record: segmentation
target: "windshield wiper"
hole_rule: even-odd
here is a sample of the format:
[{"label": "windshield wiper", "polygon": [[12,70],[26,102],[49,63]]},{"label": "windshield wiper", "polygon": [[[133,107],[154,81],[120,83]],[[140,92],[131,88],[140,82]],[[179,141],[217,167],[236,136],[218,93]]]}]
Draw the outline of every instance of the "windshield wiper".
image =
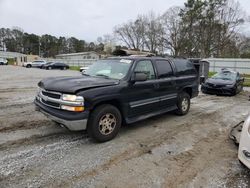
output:
[{"label": "windshield wiper", "polygon": [[107,78],[111,78],[109,76],[102,74],[97,74],[94,76],[99,76]]}]

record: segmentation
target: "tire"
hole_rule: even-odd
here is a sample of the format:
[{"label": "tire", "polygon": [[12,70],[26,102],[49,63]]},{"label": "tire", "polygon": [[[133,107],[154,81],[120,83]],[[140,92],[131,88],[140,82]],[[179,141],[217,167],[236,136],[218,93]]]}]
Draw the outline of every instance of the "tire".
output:
[{"label": "tire", "polygon": [[107,104],[108,105],[102,105],[97,107],[90,115],[90,117],[88,121],[87,131],[89,136],[98,142],[105,142],[113,139],[118,133],[122,123],[122,119],[120,111],[115,107]]},{"label": "tire", "polygon": [[62,70],[66,70],[68,68],[64,67],[63,66]]},{"label": "tire", "polygon": [[239,160],[238,160],[240,164],[243,168],[243,169],[248,170],[249,170],[247,166]]},{"label": "tire", "polygon": [[25,66],[27,67],[25,68],[31,68],[31,65],[29,64]]},{"label": "tire", "polygon": [[48,70],[51,70],[52,68],[53,67],[48,67]]},{"label": "tire", "polygon": [[238,86],[240,87],[238,93],[242,92],[243,90],[243,85]]},{"label": "tire", "polygon": [[177,115],[185,115],[189,112],[190,106],[190,95],[188,93],[184,92],[180,93],[177,100],[178,100],[177,103],[177,110],[175,111]]}]

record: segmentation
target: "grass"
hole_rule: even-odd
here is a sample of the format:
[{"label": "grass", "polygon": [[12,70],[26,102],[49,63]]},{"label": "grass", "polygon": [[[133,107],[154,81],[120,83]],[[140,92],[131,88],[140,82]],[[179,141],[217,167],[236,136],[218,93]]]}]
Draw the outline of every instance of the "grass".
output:
[{"label": "grass", "polygon": [[[245,79],[243,85],[245,87],[250,87],[250,75],[248,74],[242,74],[242,75]],[[216,74],[216,72],[209,72],[208,76],[209,78]]]},{"label": "grass", "polygon": [[209,79],[210,78],[217,73],[215,72],[209,72],[208,75]]},{"label": "grass", "polygon": [[15,65],[15,60],[13,59],[7,59],[8,61],[8,65]]},{"label": "grass", "polygon": [[80,66],[70,66],[69,69],[71,70],[80,71]]},{"label": "grass", "polygon": [[243,86],[248,87],[250,87],[250,75],[248,74],[242,74],[242,75],[245,79],[243,85]]},{"label": "grass", "polygon": [[243,85],[243,86],[248,87],[250,87],[250,77],[245,77],[245,79]]}]

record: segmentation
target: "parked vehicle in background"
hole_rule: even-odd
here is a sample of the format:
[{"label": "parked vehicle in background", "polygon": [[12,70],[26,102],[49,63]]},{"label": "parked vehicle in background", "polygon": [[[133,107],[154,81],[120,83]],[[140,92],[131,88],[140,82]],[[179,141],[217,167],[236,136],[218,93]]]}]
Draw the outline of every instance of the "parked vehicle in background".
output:
[{"label": "parked vehicle in background", "polygon": [[8,63],[7,59],[3,58],[0,58],[0,65],[8,65]]},{"label": "parked vehicle in background", "polygon": [[250,116],[248,116],[248,117],[244,123],[243,128],[241,134],[238,153],[238,158],[240,161],[242,163],[250,169]]},{"label": "parked vehicle in background", "polygon": [[45,69],[49,70],[54,69],[59,69],[64,70],[69,69],[69,66],[67,64],[58,62],[50,62],[44,65],[42,65],[42,68]]},{"label": "parked vehicle in background", "polygon": [[87,69],[88,70],[89,67],[81,67],[80,70],[80,72],[84,73]]},{"label": "parked vehicle in background", "polygon": [[47,63],[45,60],[36,60],[32,62],[27,62],[23,63],[23,66],[27,68],[43,68],[41,67]]},{"label": "parked vehicle in background", "polygon": [[222,69],[222,70],[210,78],[206,80],[204,84],[202,84],[201,89],[202,92],[208,94],[227,95],[235,95],[239,93],[243,90],[243,86],[244,78],[238,73],[240,72],[236,72],[226,69]]},{"label": "parked vehicle in background", "polygon": [[178,115],[184,115],[188,113],[190,106],[190,99],[198,95],[198,87],[199,83],[196,69],[190,61],[186,59],[173,59],[141,57],[130,57],[120,58],[111,58],[97,61],[86,70],[82,77],[68,77],[48,78],[38,82],[39,90],[35,100],[36,109],[55,121],[71,130],[83,130],[87,129],[89,135],[97,141],[102,142],[113,139],[117,134],[123,122],[130,124],[144,119],[171,111],[175,111]]}]

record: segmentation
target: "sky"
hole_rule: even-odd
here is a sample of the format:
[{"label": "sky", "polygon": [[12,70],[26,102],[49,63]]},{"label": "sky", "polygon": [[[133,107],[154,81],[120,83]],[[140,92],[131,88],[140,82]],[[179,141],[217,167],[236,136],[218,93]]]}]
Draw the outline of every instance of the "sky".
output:
[{"label": "sky", "polygon": [[[173,6],[182,6],[185,0],[105,0],[0,0],[0,27],[11,28],[15,26],[22,28],[26,32],[40,35],[44,34],[48,34],[56,36],[74,37],[88,41],[96,41],[97,37],[112,33],[115,26],[136,18],[138,14],[145,14],[151,11],[155,12],[157,14],[161,14],[169,8]],[[249,0],[239,0],[240,3],[243,9],[250,15],[250,4]]]}]

